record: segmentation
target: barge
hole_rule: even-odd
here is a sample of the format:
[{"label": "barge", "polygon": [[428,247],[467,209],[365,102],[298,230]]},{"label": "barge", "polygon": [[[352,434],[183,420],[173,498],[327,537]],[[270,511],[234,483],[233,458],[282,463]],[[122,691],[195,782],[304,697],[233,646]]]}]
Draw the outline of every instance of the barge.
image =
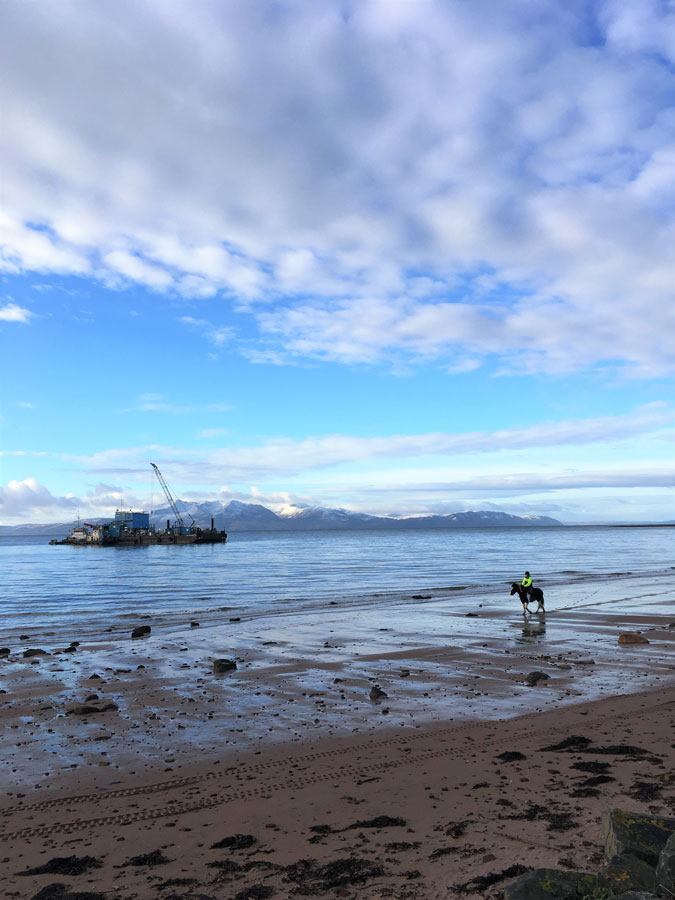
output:
[{"label": "barge", "polygon": [[164,544],[203,544],[226,543],[228,533],[216,529],[212,518],[210,528],[200,528],[193,525],[173,525],[167,520],[166,529],[158,529],[149,523],[149,513],[129,510],[117,510],[113,521],[102,524],[94,524],[86,523],[76,526],[68,537],[60,540],[54,539],[49,542],[53,545],[91,546],[146,546]]},{"label": "barge", "polygon": [[227,539],[226,531],[216,530],[213,517],[210,529],[197,527],[190,514],[191,524],[186,525],[167,484],[156,464],[150,463],[162,488],[176,519],[174,526],[168,519],[165,530],[158,530],[150,522],[150,515],[146,512],[127,510],[117,510],[112,521],[104,524],[78,523],[69,536],[61,540],[52,539],[49,543],[53,545],[94,546],[146,546],[164,544],[206,544],[225,543]]}]

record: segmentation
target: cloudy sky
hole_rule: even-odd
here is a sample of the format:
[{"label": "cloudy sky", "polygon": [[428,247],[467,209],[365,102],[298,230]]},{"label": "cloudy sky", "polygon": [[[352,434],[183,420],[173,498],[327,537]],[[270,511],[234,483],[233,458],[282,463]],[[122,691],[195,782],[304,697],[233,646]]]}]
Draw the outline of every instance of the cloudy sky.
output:
[{"label": "cloudy sky", "polygon": [[152,502],[151,461],[157,462],[178,495],[193,499],[252,500],[277,508],[286,503],[315,503],[379,513],[447,512],[479,508],[552,515],[567,522],[673,520],[673,430],[675,186],[675,13],[669,0],[191,0],[61,0],[57,3],[0,2],[1,205],[0,210],[0,351],[3,359],[1,518],[4,523],[59,521]]}]

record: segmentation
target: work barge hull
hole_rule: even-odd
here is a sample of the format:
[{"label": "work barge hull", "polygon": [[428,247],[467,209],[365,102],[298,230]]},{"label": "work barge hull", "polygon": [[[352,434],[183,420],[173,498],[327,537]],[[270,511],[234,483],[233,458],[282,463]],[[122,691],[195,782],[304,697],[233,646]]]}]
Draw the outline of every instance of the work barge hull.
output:
[{"label": "work barge hull", "polygon": [[226,543],[227,539],[227,532],[208,529],[196,529],[189,533],[178,533],[171,531],[164,532],[160,531],[140,533],[128,532],[118,536],[108,535],[91,535],[89,540],[71,536],[59,540],[51,540],[49,544],[56,545],[87,546],[142,546],[167,545],[208,544]]},{"label": "work barge hull", "polygon": [[214,544],[226,543],[227,539],[226,531],[216,530],[213,517],[210,528],[200,528],[195,525],[187,526],[183,523],[172,526],[169,519],[165,530],[159,530],[150,524],[148,513],[129,510],[117,510],[113,521],[101,524],[83,523],[74,528],[69,536],[60,540],[54,539],[49,542],[53,545],[89,546],[121,546],[125,547],[163,545]]}]

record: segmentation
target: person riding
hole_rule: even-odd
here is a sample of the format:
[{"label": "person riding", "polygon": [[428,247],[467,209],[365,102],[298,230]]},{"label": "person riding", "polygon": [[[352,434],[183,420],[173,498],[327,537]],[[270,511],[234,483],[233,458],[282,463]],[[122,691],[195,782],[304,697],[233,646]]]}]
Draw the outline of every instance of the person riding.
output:
[{"label": "person riding", "polygon": [[529,597],[532,586],[532,579],[529,571],[525,571],[525,576],[522,581],[521,584],[524,590],[525,594]]}]

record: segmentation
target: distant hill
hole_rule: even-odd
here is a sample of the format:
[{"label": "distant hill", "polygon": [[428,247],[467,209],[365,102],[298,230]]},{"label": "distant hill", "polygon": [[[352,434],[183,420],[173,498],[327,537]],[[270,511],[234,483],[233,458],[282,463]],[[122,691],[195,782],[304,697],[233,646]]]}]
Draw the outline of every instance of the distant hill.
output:
[{"label": "distant hill", "polygon": [[[312,506],[288,506],[276,513],[264,506],[234,501],[223,503],[215,501],[192,503],[180,501],[178,505],[185,521],[189,523],[191,515],[199,527],[209,527],[212,517],[216,528],[230,532],[243,531],[275,531],[385,529],[389,530],[433,528],[437,529],[479,527],[519,527],[562,526],[558,520],[544,516],[517,516],[497,511],[480,511],[460,512],[443,515],[399,516],[377,516],[345,510]],[[56,535],[69,533],[78,522],[73,521],[59,524],[31,524],[12,526],[0,526],[0,536]],[[168,506],[152,512],[151,522],[158,527],[164,527],[168,518],[172,523],[175,517]],[[93,525],[110,520],[106,518],[89,520]]]}]

